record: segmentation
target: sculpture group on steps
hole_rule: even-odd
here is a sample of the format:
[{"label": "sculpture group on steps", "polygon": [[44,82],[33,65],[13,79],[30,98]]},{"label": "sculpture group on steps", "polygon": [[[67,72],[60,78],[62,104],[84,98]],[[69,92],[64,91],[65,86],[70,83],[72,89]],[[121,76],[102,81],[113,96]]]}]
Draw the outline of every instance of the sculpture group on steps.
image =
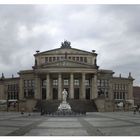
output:
[{"label": "sculpture group on steps", "polygon": [[62,103],[61,102],[58,108],[58,111],[71,111],[71,107],[67,102],[67,98],[68,94],[66,90],[65,88],[62,93],[62,98],[63,96],[62,100],[63,98]]}]

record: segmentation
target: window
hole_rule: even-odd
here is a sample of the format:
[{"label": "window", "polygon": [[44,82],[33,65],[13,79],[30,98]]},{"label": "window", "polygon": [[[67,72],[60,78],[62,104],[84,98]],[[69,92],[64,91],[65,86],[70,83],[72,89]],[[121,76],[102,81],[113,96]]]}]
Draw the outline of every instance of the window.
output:
[{"label": "window", "polygon": [[83,57],[80,57],[80,61],[83,62]]},{"label": "window", "polygon": [[61,60],[64,60],[64,58],[65,57],[61,56]]},{"label": "window", "polygon": [[104,80],[101,80],[101,87],[105,86],[104,85]]},{"label": "window", "polygon": [[74,85],[79,86],[79,80],[75,79],[77,80],[74,80]]},{"label": "window", "polygon": [[45,57],[45,63],[48,63],[48,57]]},{"label": "window", "polygon": [[75,57],[73,57],[72,58],[75,62]]},{"label": "window", "polygon": [[76,57],[76,61],[79,61],[79,57]]},{"label": "window", "polygon": [[71,57],[68,58],[71,59]]},{"label": "window", "polygon": [[117,92],[117,99],[119,99],[119,92]]},{"label": "window", "polygon": [[90,85],[90,81],[89,80],[85,80],[85,85],[88,86]]},{"label": "window", "polygon": [[120,92],[120,99],[123,99],[122,92]]},{"label": "window", "polygon": [[58,84],[58,80],[53,80],[53,86],[57,86]]},{"label": "window", "polygon": [[7,87],[8,99],[18,99],[18,95],[19,91],[18,93],[19,87],[18,89],[18,84],[9,84]]},{"label": "window", "polygon": [[69,81],[68,80],[64,80],[64,85],[69,85]]},{"label": "window", "polygon": [[116,99],[116,92],[114,92],[114,99]]},{"label": "window", "polygon": [[87,63],[87,57],[84,57],[84,62]]},{"label": "window", "polygon": [[49,62],[52,62],[52,57],[49,57]]},{"label": "window", "polygon": [[125,84],[123,84],[123,90],[125,90]]},{"label": "window", "polygon": [[123,99],[125,99],[125,92],[123,92]]},{"label": "window", "polygon": [[45,87],[46,85],[46,80],[42,80],[42,87]]},{"label": "window", "polygon": [[[27,98],[33,98],[34,96],[34,90],[35,84],[34,80],[24,80],[24,97]],[[43,84],[43,83],[42,82],[42,84]]]},{"label": "window", "polygon": [[97,81],[98,86],[100,86],[100,80]]},{"label": "window", "polygon": [[53,61],[57,60],[55,59],[57,58],[53,57]]},{"label": "window", "polygon": [[58,58],[57,56],[57,60],[60,60],[59,56]]}]

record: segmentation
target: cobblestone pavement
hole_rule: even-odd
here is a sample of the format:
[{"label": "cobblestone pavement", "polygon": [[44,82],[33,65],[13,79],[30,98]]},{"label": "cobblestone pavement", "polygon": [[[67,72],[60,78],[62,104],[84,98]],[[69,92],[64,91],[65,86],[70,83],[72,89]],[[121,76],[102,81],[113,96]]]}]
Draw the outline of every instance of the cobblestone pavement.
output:
[{"label": "cobblestone pavement", "polygon": [[89,113],[88,112],[86,116],[64,117],[60,117],[42,116],[41,117],[39,113],[31,113],[31,117],[28,112],[23,115],[17,112],[0,112],[0,136],[140,136],[140,114],[135,114],[135,115],[131,112],[109,112],[101,113],[97,112],[93,113]]}]

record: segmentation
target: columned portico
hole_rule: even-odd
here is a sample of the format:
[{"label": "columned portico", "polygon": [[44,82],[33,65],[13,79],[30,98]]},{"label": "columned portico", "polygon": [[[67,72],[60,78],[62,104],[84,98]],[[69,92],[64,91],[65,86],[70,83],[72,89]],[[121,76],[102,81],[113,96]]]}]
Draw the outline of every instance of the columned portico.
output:
[{"label": "columned portico", "polygon": [[[68,90],[69,98],[70,99],[93,99],[97,98],[97,76],[94,72],[93,74],[89,73],[82,72],[76,73],[72,72],[66,73],[54,73],[54,74],[49,72],[43,76],[46,76],[46,99],[48,100],[52,99],[54,100],[59,99],[57,100],[62,100],[62,92],[64,88],[67,90]],[[41,99],[41,77],[36,76],[35,81],[36,81],[35,98],[37,99]],[[64,85],[64,82],[68,82],[66,83]],[[55,95],[55,99],[54,97]]]}]

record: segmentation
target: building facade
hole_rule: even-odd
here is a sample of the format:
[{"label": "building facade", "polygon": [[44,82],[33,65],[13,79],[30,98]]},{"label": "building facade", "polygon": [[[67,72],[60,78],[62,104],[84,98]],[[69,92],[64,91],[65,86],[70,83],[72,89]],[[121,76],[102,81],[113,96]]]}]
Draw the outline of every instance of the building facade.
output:
[{"label": "building facade", "polygon": [[62,100],[62,93],[63,89],[66,89],[68,93],[68,100],[94,100],[96,105],[97,105],[98,111],[115,111],[117,103],[123,102],[126,106],[128,102],[132,107],[133,101],[133,79],[130,72],[129,76],[126,78],[120,76],[118,77],[113,77],[114,72],[111,70],[107,70],[99,69],[99,66],[97,66],[97,54],[94,49],[90,52],[73,48],[71,46],[70,42],[64,41],[59,48],[43,52],[37,51],[34,55],[35,63],[31,70],[23,70],[18,73],[20,77],[5,78],[3,73],[0,82],[0,99],[3,100],[12,101],[17,100],[18,104],[17,110],[25,109],[26,110],[32,111],[36,104],[38,100]]}]

